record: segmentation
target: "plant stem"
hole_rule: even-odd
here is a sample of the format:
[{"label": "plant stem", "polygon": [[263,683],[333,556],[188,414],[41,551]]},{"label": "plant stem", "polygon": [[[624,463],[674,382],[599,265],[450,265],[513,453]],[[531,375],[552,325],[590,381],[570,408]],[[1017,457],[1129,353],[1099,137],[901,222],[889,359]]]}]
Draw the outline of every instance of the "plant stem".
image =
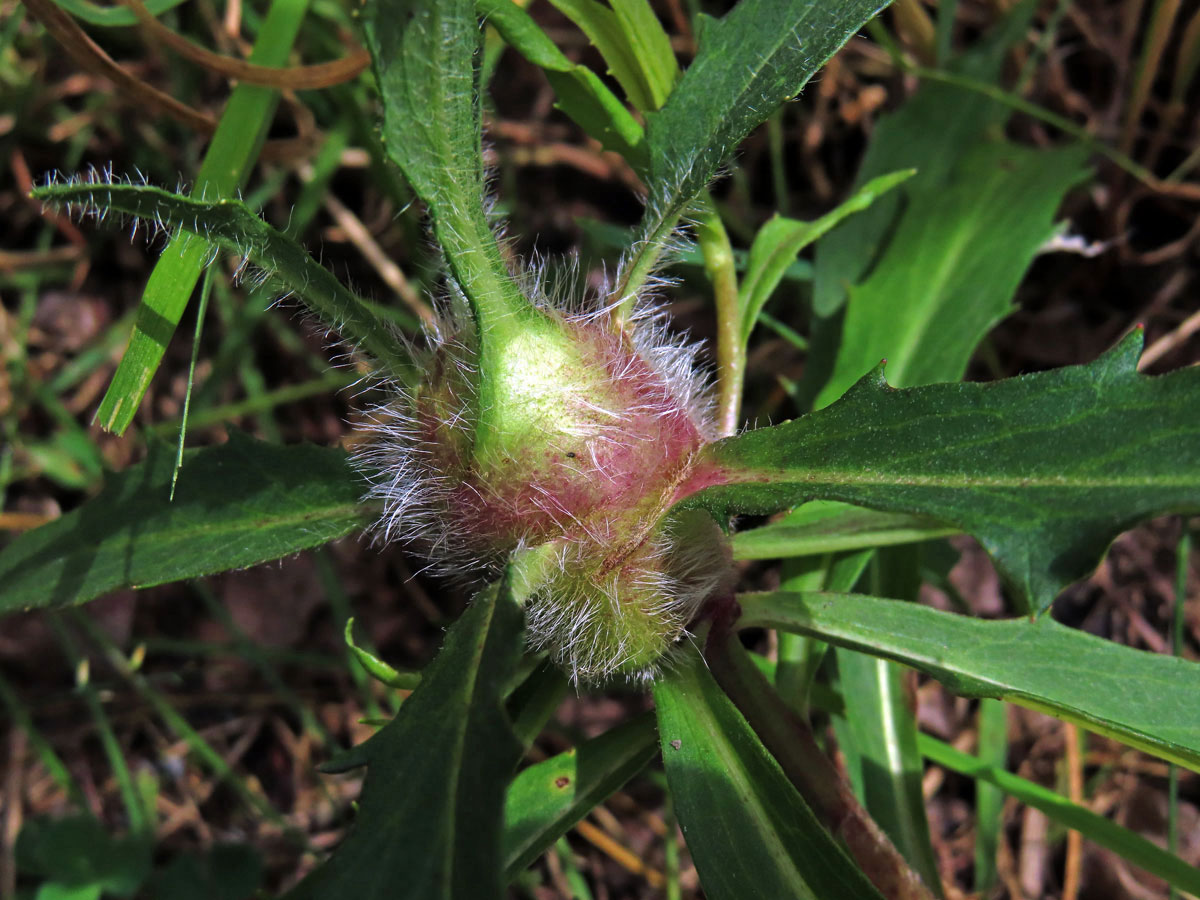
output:
[{"label": "plant stem", "polygon": [[[1175,604],[1170,633],[1172,655],[1178,657],[1182,655],[1185,622],[1184,615],[1191,543],[1191,536],[1186,518],[1182,521],[1182,533],[1177,547],[1175,591]],[[1177,764],[1171,763],[1168,768],[1168,801],[1167,850],[1173,854],[1178,854],[1179,846],[1179,823],[1178,819],[1179,793],[1179,774]],[[1173,884],[1169,890],[1170,900],[1174,900],[1179,895]]]},{"label": "plant stem", "polygon": [[746,365],[746,348],[741,336],[741,308],[733,250],[728,235],[710,195],[705,190],[700,197],[701,210],[697,217],[696,229],[697,239],[704,258],[704,268],[713,285],[717,327],[718,388],[718,425],[722,436],[729,436],[737,432]]},{"label": "plant stem", "polygon": [[890,900],[933,900],[933,895],[855,798],[847,782],[828,757],[821,751],[808,724],[783,702],[748,657],[733,631],[719,622],[710,631],[704,655],[711,672],[822,823],[843,842],[850,854],[879,891]]}]

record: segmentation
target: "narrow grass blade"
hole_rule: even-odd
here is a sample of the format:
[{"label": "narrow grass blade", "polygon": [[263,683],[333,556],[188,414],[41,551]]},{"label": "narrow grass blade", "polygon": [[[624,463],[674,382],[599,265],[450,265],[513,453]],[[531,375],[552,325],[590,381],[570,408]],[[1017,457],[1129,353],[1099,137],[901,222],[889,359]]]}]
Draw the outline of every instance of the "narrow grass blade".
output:
[{"label": "narrow grass blade", "polygon": [[[55,0],[56,5],[75,16],[91,24],[108,27],[133,26],[138,25],[138,19],[131,10],[123,6],[107,6],[94,3],[89,0]],[[157,16],[182,4],[185,0],[146,0],[145,6],[153,15]]]},{"label": "narrow grass blade", "polygon": [[[129,426],[204,267],[208,253],[206,243],[189,233],[174,236],[153,270],[144,292],[129,344],[96,416],[104,429],[121,433]],[[232,196],[244,185],[268,131],[279,94],[271,89],[242,84],[235,87],[211,141],[196,180],[192,195],[211,200]],[[284,65],[306,11],[308,0],[273,0],[249,60],[256,64],[275,66]]]},{"label": "narrow grass blade", "polygon": [[[838,725],[839,744],[853,761],[852,780],[859,790],[863,805],[934,894],[941,897],[941,880],[931,839],[922,788],[923,764],[918,750],[915,701],[902,666],[840,646],[836,650],[838,678],[846,710]],[[920,583],[917,555],[910,550],[891,550],[877,552],[863,580],[872,592],[915,600]]]},{"label": "narrow grass blade", "polygon": [[[997,856],[999,843],[1003,838],[1003,796],[1001,790],[989,783],[976,784],[975,823],[974,890],[982,896],[987,896],[998,879]],[[995,771],[1003,771],[1007,761],[1008,742],[1007,729],[1007,705],[1001,701],[985,698],[980,703],[977,721],[979,762]]]},{"label": "narrow grass blade", "polygon": [[983,785],[991,785],[1027,805],[1042,811],[1053,821],[1078,831],[1087,839],[1116,853],[1134,865],[1165,880],[1172,886],[1200,897],[1200,870],[1136,833],[1092,812],[1061,795],[990,764],[986,760],[962,752],[927,735],[919,735],[920,751],[934,763],[976,779]]}]

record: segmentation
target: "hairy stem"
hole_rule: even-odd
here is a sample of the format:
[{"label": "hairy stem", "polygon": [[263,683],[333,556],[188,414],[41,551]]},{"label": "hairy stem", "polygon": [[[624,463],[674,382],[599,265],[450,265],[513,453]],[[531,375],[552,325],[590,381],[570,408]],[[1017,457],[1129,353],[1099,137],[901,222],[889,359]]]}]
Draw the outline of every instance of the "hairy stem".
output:
[{"label": "hairy stem", "polygon": [[719,622],[710,631],[704,655],[714,677],[745,718],[823,824],[844,843],[848,851],[879,891],[890,900],[933,900],[932,894],[857,800],[845,779],[817,744],[810,727],[777,694],[748,657],[734,632]]}]

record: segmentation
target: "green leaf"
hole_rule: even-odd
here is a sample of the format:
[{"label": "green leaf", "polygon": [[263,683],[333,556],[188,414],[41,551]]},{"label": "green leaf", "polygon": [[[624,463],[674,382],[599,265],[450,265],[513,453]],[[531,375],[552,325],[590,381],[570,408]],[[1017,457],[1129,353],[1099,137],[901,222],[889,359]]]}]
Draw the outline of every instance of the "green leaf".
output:
[{"label": "green leaf", "polygon": [[887,385],[880,366],[829,408],[775,427],[759,429],[710,445],[700,457],[696,483],[711,485],[685,501],[722,517],[737,512],[767,514],[813,499],[832,499],[886,511],[930,516],[979,538],[1023,607],[1045,609],[1062,587],[1092,571],[1114,536],[1151,516],[1200,508],[1200,369],[1188,369],[1157,377],[1140,376],[1135,369],[1143,336],[1137,331],[1094,363],[982,384],[940,384],[895,391]]},{"label": "green leaf", "polygon": [[476,8],[500,34],[504,40],[530,62],[544,70],[558,99],[558,107],[605,147],[622,155],[635,169],[642,170],[645,166],[644,132],[640,124],[594,72],[584,66],[572,63],[554,44],[529,14],[511,0],[477,0]]},{"label": "green leaf", "polygon": [[[978,894],[987,895],[998,880],[997,855],[1004,829],[1003,796],[999,789],[988,783],[976,784],[975,825],[975,842],[973,886]],[[1000,701],[984,698],[980,703],[977,718],[977,751],[979,756],[974,759],[980,767],[985,767],[994,772],[1004,772],[1008,750],[1008,728],[1007,705]],[[921,745],[928,755],[928,743]],[[918,736],[919,745],[924,740]]]},{"label": "green leaf", "polygon": [[505,809],[505,829],[502,855],[506,877],[510,881],[553,845],[556,840],[595,807],[645,767],[657,753],[654,718],[648,714],[581,743],[575,748],[524,769],[509,787]]},{"label": "green leaf", "polygon": [[959,695],[1002,699],[1062,718],[1200,772],[1200,721],[1195,712],[1195,698],[1200,695],[1200,663],[1134,650],[1061,625],[1046,616],[1040,619],[982,620],[932,609],[916,604],[858,595],[826,593],[771,593],[739,595],[742,613],[738,628],[768,627],[817,637],[830,643],[903,663],[935,678]]},{"label": "green leaf", "polygon": [[[78,18],[91,24],[110,27],[138,25],[138,19],[131,10],[123,6],[103,6],[87,0],[55,0],[56,5]],[[147,0],[145,5],[152,14],[157,16],[180,5],[186,0]]]},{"label": "green leaf", "polygon": [[[171,338],[208,258],[208,246],[189,233],[173,236],[153,270],[140,303],[129,343],[97,413],[97,421],[107,430],[122,434],[130,423]],[[280,94],[274,89],[242,83],[235,88],[225,108],[196,177],[192,195],[206,200],[233,196],[245,184],[269,129]],[[308,5],[308,0],[273,0],[248,61],[268,66],[285,66]]]},{"label": "green leaf", "polygon": [[646,115],[649,164],[647,213],[642,225],[642,247],[631,257],[618,282],[617,293],[622,299],[633,293],[649,275],[681,214],[750,131],[770,116],[781,103],[797,94],[822,64],[886,4],[886,0],[844,0],[835,4],[812,0],[742,0],[719,21],[704,19],[699,52],[660,111]]},{"label": "green leaf", "polygon": [[878,898],[878,892],[820,824],[781,769],[712,678],[698,653],[690,649],[654,687],[663,758],[674,805],[706,894],[712,900],[746,900]]},{"label": "green leaf", "polygon": [[291,900],[314,898],[370,900],[499,900],[503,895],[501,880],[501,840],[505,791],[523,751],[503,710],[503,691],[513,677],[522,648],[522,611],[512,599],[507,575],[500,585],[483,589],[448,632],[444,646],[422,674],[421,683],[401,707],[397,716],[360,748],[368,767],[352,832],[327,861],[286,896]]},{"label": "green leaf", "polygon": [[632,105],[641,110],[651,110],[661,107],[661,101],[656,102],[656,95],[615,11],[596,0],[549,0],[553,5],[579,27],[603,57],[609,72],[616,79]]},{"label": "green leaf", "polygon": [[57,889],[56,897],[85,896],[82,892],[92,887],[97,897],[103,892],[120,897],[130,897],[136,893],[150,873],[153,848],[148,840],[136,836],[118,837],[101,821],[87,814],[78,814],[59,819],[33,818],[23,826],[17,838],[15,853],[18,870],[44,878]]},{"label": "green leaf", "polygon": [[874,178],[833,210],[813,222],[804,222],[776,215],[765,223],[753,239],[741,287],[742,327],[741,331],[743,343],[748,341],[761,311],[782,280],[787,270],[799,252],[828,232],[849,216],[866,209],[880,196],[913,176],[917,170],[907,169]]},{"label": "green leaf", "polygon": [[383,102],[382,139],[386,149],[429,210],[434,232],[454,278],[467,296],[477,319],[481,340],[481,368],[490,370],[488,335],[497,327],[506,332],[517,326],[530,309],[507,270],[483,206],[486,186],[482,159],[480,101],[476,58],[483,42],[473,0],[367,0],[362,13],[363,28]]},{"label": "green leaf", "polygon": [[[821,241],[816,251],[813,310],[818,319],[828,318],[845,302],[847,286],[856,283],[867,272],[896,228],[895,220],[902,212],[906,193],[936,190],[959,162],[964,152],[976,146],[985,132],[1001,126],[1010,113],[1000,105],[958,88],[926,83],[897,110],[879,118],[856,177],[856,187],[884,173],[914,167],[919,172],[909,184],[838,227]],[[1016,6],[1002,25],[977,46],[949,65],[952,70],[991,84],[998,79],[1008,46],[1023,34],[1037,1],[1026,0]]]},{"label": "green leaf", "polygon": [[976,789],[991,785],[1027,805],[1042,811],[1053,821],[1078,831],[1088,840],[1115,852],[1132,864],[1188,893],[1200,896],[1200,870],[1138,834],[1044,787],[989,764],[986,760],[962,752],[949,745],[923,734],[917,737],[921,752],[936,764],[976,779],[981,782]]},{"label": "green leaf", "polygon": [[898,387],[960,378],[981,337],[1013,310],[1012,298],[1036,252],[1054,231],[1054,217],[1064,193],[1085,176],[1086,149],[1077,146],[1056,150],[1032,149],[1006,143],[987,143],[966,154],[944,182],[923,191],[913,188],[907,192],[907,205],[894,238],[866,281],[852,287],[842,330],[842,344],[830,379],[818,396],[816,407],[828,405],[883,358],[889,359],[889,381]]},{"label": "green leaf", "polygon": [[[847,769],[868,812],[935,895],[941,896],[941,880],[931,840],[922,787],[924,768],[917,746],[916,702],[902,666],[838,646],[836,653],[838,680],[845,707],[844,717],[835,721],[839,745],[847,757]],[[917,552],[889,550],[877,552],[865,579],[874,593],[914,600],[920,585]]]},{"label": "green leaf", "polygon": [[231,432],[229,443],[189,454],[172,503],[168,501],[175,449],[153,442],[145,461],[109,478],[103,491],[77,509],[12,541],[0,554],[0,613],[80,603],[121,587],[143,587],[253,565],[316,546],[363,528],[369,515],[360,502],[365,487],[342,451],[309,445],[277,446]]},{"label": "green leaf", "polygon": [[401,690],[413,690],[420,683],[421,677],[420,672],[406,671],[401,672],[377,657],[367,649],[358,646],[354,640],[353,633],[354,617],[348,617],[343,632],[344,641],[355,659],[365,672],[386,686]]},{"label": "green leaf", "polygon": [[[376,307],[342,286],[338,280],[311,257],[300,244],[266,223],[241,201],[225,199],[208,202],[189,198],[154,187],[112,183],[99,180],[49,184],[35,189],[31,195],[49,205],[84,214],[106,215],[110,211],[142,220],[160,228],[180,228],[197,237],[197,245],[210,260],[215,246],[240,254],[289,294],[294,293],[323,323],[363,349],[395,376],[405,376],[411,369],[406,347],[395,335],[392,324]],[[413,326],[416,320],[404,317]]]},{"label": "green leaf", "polygon": [[879,512],[830,501],[814,501],[801,505],[778,521],[733,535],[733,553],[735,559],[770,559],[817,555],[857,549],[912,543],[955,534],[957,530],[943,526],[935,520],[915,515]]},{"label": "green leaf", "polygon": [[666,101],[680,74],[679,68],[670,40],[657,16],[647,0],[609,0],[632,58],[637,62],[649,91],[651,105],[638,107],[644,111],[660,109]]},{"label": "green leaf", "polygon": [[243,844],[218,844],[202,855],[189,853],[179,855],[151,878],[148,895],[156,900],[246,900],[256,895],[263,879],[263,860],[254,848]]},{"label": "green leaf", "polygon": [[835,4],[804,0],[743,0],[720,20],[706,22],[702,30],[700,51],[660,112],[648,116],[647,135],[651,159],[650,207],[661,217],[680,210],[705,186],[718,167],[749,132],[767,118],[782,102],[797,95],[815,71],[887,3],[880,0],[847,0]]}]

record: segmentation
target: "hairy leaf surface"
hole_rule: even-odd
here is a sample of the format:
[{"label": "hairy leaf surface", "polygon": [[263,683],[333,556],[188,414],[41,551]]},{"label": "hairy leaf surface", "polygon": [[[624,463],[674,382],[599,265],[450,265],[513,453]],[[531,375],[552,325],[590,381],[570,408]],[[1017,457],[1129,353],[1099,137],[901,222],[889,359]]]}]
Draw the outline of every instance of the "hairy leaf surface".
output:
[{"label": "hairy leaf surface", "polygon": [[33,198],[72,211],[78,207],[86,213],[104,211],[139,219],[152,226],[187,231],[207,243],[235,252],[261,269],[266,278],[281,286],[283,292],[297,297],[330,328],[363,349],[396,376],[406,374],[410,363],[404,345],[396,339],[389,318],[416,324],[415,320],[391,310],[386,318],[374,305],[345,288],[335,276],[315,261],[299,243],[263,221],[241,201],[229,199],[208,202],[178,195],[155,187],[93,181],[76,181],[46,185],[33,190]]},{"label": "hairy leaf surface", "polygon": [[682,213],[751,130],[763,122],[781,103],[799,93],[812,75],[853,35],[885,5],[888,0],[849,0],[827,4],[816,0],[742,0],[720,20],[701,17],[699,52],[659,111],[647,114],[646,144],[649,157],[647,213],[642,226],[642,243],[627,265],[618,290],[636,288],[650,273],[662,243],[669,237]]},{"label": "hairy leaf surface", "polygon": [[704,482],[712,484],[684,502],[724,515],[739,512],[761,514],[786,509],[810,499],[832,499],[891,512],[925,515],[974,535],[988,551],[1020,602],[1032,609],[1045,609],[1064,586],[1090,572],[1116,534],[1153,515],[1200,510],[1200,369],[1189,369],[1151,378],[1135,371],[1142,338],[1138,331],[1093,363],[987,383],[940,384],[895,391],[887,385],[881,365],[831,407],[778,426],[755,430],[711,445],[704,453]]},{"label": "hairy leaf surface", "polygon": [[466,295],[484,331],[508,315],[518,314],[526,305],[504,263],[483,206],[486,189],[482,157],[479,85],[476,59],[483,39],[473,0],[367,0],[363,12],[363,27],[383,102],[382,138],[386,149],[429,210],[433,230],[451,271]]}]

